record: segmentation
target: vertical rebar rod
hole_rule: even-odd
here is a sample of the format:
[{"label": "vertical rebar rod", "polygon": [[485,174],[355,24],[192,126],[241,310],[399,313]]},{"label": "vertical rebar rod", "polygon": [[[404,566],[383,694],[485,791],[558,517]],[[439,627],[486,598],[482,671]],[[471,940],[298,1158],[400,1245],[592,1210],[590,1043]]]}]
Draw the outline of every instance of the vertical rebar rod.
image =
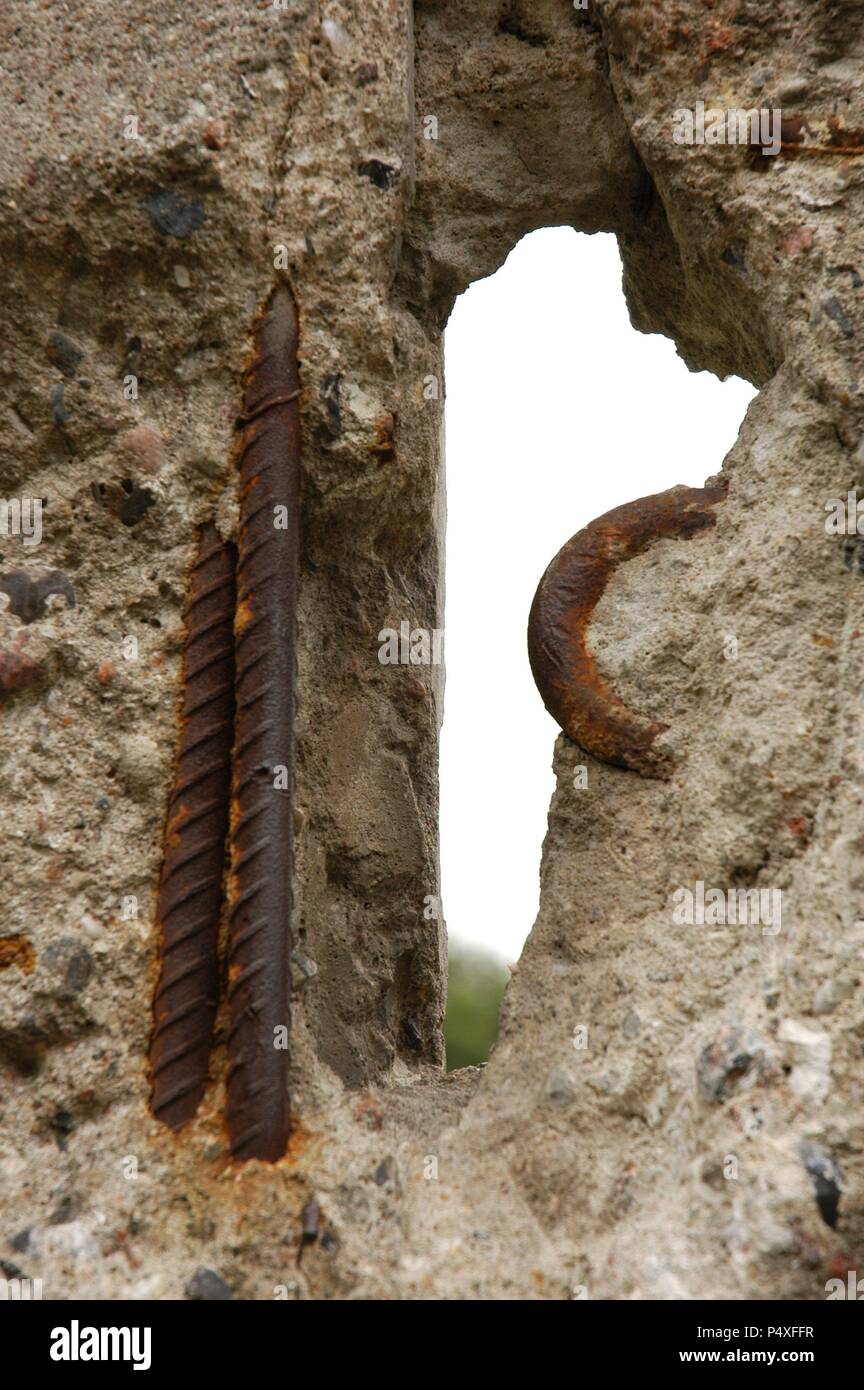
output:
[{"label": "vertical rebar rod", "polygon": [[184,689],[180,742],[167,822],[157,910],[160,968],[154,999],[154,1024],[150,1047],[153,1115],[177,1131],[194,1116],[206,1087],[219,982],[218,945],[228,815],[234,694],[235,547],[223,543],[214,525],[201,527],[185,612]]},{"label": "vertical rebar rod", "polygon": [[227,1114],[231,1151],[234,1158],[276,1160],[284,1153],[289,1136],[288,1049],[291,997],[294,739],[296,664],[296,617],[300,528],[300,437],[297,309],[290,289],[280,284],[272,293],[254,326],[252,359],[243,376],[244,406],[237,422],[236,458],[240,475],[240,516],[238,558],[238,603],[235,630],[236,670],[236,715],[231,817],[230,926],[228,981],[230,1015]]}]

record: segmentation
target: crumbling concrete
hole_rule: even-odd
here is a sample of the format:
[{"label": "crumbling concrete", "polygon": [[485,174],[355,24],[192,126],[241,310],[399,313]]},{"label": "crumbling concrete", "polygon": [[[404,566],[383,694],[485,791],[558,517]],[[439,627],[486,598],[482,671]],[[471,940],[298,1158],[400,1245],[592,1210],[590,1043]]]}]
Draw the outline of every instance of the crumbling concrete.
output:
[{"label": "crumbling concrete", "polygon": [[[741,146],[675,144],[673,111],[697,103],[838,115],[862,127],[862,4],[595,0],[586,12],[560,0],[367,0],[349,3],[64,5],[9,0],[1,19],[0,242],[5,281],[0,494],[46,499],[40,547],[4,539],[2,569],[67,575],[77,604],[48,595],[44,617],[0,616],[5,733],[0,961],[0,1260],[43,1282],[45,1297],[680,1298],[822,1298],[827,1277],[860,1266],[862,1165],[861,670],[859,542],[825,533],[825,503],[862,483],[862,159],[832,155],[760,159]],[[443,926],[429,911],[437,890],[435,748],[442,696],[440,668],[379,663],[380,630],[441,626],[441,332],[455,294],[496,267],[526,230],[555,223],[618,233],[634,325],[671,335],[691,367],[744,375],[761,388],[724,468],[731,483],[714,532],[685,546],[666,540],[615,573],[591,629],[602,668],[632,708],[667,722],[676,775],[662,783],[589,761],[588,788],[572,786],[584,753],[559,738],[539,916],[505,1000],[500,1040],[486,1069],[442,1074]],[[216,1050],[211,1090],[193,1127],[175,1138],[149,1116],[145,1059],[154,971],[153,905],[176,731],[180,614],[197,523],[214,513],[226,537],[237,521],[227,455],[250,319],[276,275],[290,277],[302,312],[304,491],[297,842],[299,953],[318,967],[298,993],[292,1060],[297,1132],[282,1163],[230,1166],[222,1122],[224,1056]],[[741,926],[676,922],[674,893],[697,885],[782,891],[782,919]],[[816,1189],[840,1172],[843,1188],[834,1229]],[[304,1206],[321,1205],[321,1232],[298,1259]]]}]

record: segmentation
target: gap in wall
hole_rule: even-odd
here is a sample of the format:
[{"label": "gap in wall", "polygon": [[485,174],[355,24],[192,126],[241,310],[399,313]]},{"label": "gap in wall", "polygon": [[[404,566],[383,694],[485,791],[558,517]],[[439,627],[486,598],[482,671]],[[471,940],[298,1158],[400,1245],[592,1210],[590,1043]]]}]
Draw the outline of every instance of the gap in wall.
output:
[{"label": "gap in wall", "polygon": [[612,507],[680,483],[697,487],[721,466],[756,390],[744,380],[690,372],[667,337],[637,333],[631,326],[621,286],[622,272],[616,239],[610,234],[586,235],[558,226],[523,237],[497,273],[470,286],[455,304],[445,335],[447,516],[445,637],[446,687],[440,758],[442,898],[451,954],[448,1012],[448,1066],[483,1060],[494,1038],[501,992],[537,914],[540,854],[553,787],[551,760],[557,728],[542,706],[528,667],[525,637],[528,612],[537,582],[552,556],[574,532]]}]

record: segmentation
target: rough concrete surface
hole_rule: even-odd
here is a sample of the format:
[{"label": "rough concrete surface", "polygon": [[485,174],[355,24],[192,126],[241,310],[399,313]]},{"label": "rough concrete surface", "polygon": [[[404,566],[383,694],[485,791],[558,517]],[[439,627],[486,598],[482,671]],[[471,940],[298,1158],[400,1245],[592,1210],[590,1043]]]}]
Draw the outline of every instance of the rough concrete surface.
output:
[{"label": "rough concrete surface", "polygon": [[[0,251],[3,273],[0,496],[45,498],[41,546],[3,537],[2,573],[62,574],[76,597],[29,588],[0,615],[4,908],[0,932],[0,1263],[44,1282],[45,1298],[325,1298],[466,1299],[823,1298],[826,1277],[862,1266],[864,911],[861,901],[864,575],[857,539],[825,534],[825,502],[864,484],[862,158],[818,153],[759,160],[741,146],[675,144],[672,113],[683,106],[774,107],[864,127],[864,4],[749,0],[594,0],[585,12],[562,0],[289,0],[285,3],[8,0],[0,17]],[[592,635],[604,672],[632,708],[665,721],[677,771],[665,782],[588,761],[588,788],[572,787],[580,750],[559,738],[539,916],[505,999],[500,1039],[486,1068],[443,1074],[444,928],[423,910],[437,886],[436,740],[443,694],[439,668],[380,665],[380,629],[441,625],[443,331],[455,294],[496,268],[525,231],[559,223],[618,233],[634,326],[671,335],[691,368],[742,374],[761,388],[724,467],[730,485],[714,531],[685,545],[665,540],[617,571],[597,610]],[[295,1136],[280,1163],[230,1165],[223,1126],[224,1047],[198,1120],[176,1137],[150,1116],[145,1062],[155,967],[153,911],[177,729],[180,617],[198,523],[214,514],[225,537],[237,526],[229,448],[251,318],[277,277],[290,279],[300,307],[304,493],[296,826],[297,948],[318,970],[298,991],[291,1050]],[[694,884],[782,891],[782,927],[676,924],[672,894]],[[837,1226],[819,1214],[814,1173],[843,1172]],[[305,1205],[321,1207],[320,1234],[298,1257]]]}]

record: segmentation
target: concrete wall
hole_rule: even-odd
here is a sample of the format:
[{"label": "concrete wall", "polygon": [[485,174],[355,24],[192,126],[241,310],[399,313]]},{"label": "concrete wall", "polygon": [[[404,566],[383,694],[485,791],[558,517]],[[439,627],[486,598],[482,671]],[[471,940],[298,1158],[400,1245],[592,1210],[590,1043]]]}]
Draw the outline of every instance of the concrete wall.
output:
[{"label": "concrete wall", "polygon": [[[756,162],[741,146],[675,144],[672,112],[700,101],[863,122],[861,4],[678,3],[463,0],[238,5],[231,0],[40,6],[9,0],[0,22],[5,78],[0,90],[0,250],[4,268],[0,494],[47,498],[41,547],[3,542],[3,567],[68,575],[78,606],[53,596],[36,622],[0,613],[0,647],[35,664],[26,689],[5,674],[0,1005],[0,1261],[44,1283],[45,1297],[557,1298],[815,1298],[860,1252],[862,1160],[861,583],[856,541],[825,535],[825,502],[862,483],[862,159],[825,153]],[[690,367],[744,375],[761,388],[725,465],[731,488],[709,538],[659,544],[618,571],[597,611],[592,636],[603,670],[633,707],[668,722],[676,775],[660,783],[590,761],[588,789],[574,790],[571,770],[586,757],[561,736],[539,916],[505,1000],[500,1041],[487,1068],[443,1075],[443,927],[423,909],[437,889],[436,741],[443,696],[439,669],[380,665],[377,634],[385,626],[441,626],[443,329],[453,298],[534,227],[563,223],[618,233],[634,326],[672,335]],[[296,1135],[280,1164],[229,1165],[223,1128],[224,1052],[214,1053],[212,1086],[194,1126],[174,1137],[148,1115],[145,1059],[155,965],[153,911],[176,732],[181,611],[197,522],[215,514],[226,538],[237,524],[228,453],[251,317],[278,273],[290,277],[300,306],[304,485],[297,833],[297,947],[319,970],[298,992],[291,1059]],[[671,894],[695,883],[782,891],[782,928],[676,925]],[[836,1229],[819,1215],[813,1174],[830,1185],[836,1164],[845,1184]],[[297,1260],[305,1206],[319,1204],[320,1233]],[[529,345],[513,339],[513,378]]]}]

